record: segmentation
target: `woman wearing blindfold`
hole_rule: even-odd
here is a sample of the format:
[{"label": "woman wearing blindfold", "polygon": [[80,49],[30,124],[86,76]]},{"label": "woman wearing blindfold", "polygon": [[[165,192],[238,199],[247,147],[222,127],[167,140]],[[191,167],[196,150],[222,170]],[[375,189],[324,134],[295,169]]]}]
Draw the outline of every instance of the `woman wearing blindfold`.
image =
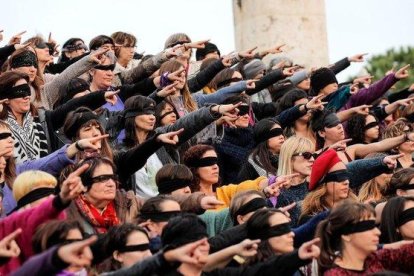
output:
[{"label": "woman wearing blindfold", "polygon": [[414,241],[414,196],[404,196],[402,197],[395,197],[388,200],[382,211],[381,216],[381,223],[379,227],[381,231],[380,242],[383,243],[394,243],[400,241]]},{"label": "woman wearing blindfold", "polygon": [[[37,227],[36,231],[33,236],[32,242],[33,246],[33,250],[35,254],[40,254],[45,251],[55,246],[61,246],[73,243],[74,242],[82,241],[85,238],[81,224],[77,221],[71,220],[51,220],[50,222],[44,223]],[[86,276],[87,272],[86,267],[84,267],[75,265],[71,265],[56,275],[59,276],[69,275]]]},{"label": "woman wearing blindfold", "polygon": [[113,252],[109,260],[99,267],[102,272],[107,272],[129,267],[136,263],[141,261],[146,258],[152,256],[150,249],[149,238],[146,230],[139,226],[130,223],[126,223],[119,226],[113,227],[107,232],[105,239],[105,251]]},{"label": "woman wearing blindfold", "polygon": [[[364,143],[357,143],[350,146],[345,145],[350,141],[345,139],[345,132],[342,124],[338,116],[330,111],[315,112],[312,119],[312,128],[315,132],[317,136],[317,146],[320,150],[318,152],[319,154],[328,149],[332,148],[338,150],[338,155],[345,164],[359,158],[363,158],[370,153],[377,152],[386,152],[391,150],[396,147],[408,144],[413,144],[412,139],[414,142],[414,134],[409,129],[405,133],[402,128],[397,132],[390,133],[386,130],[383,136],[384,139],[378,142]],[[370,121],[369,125],[365,123],[364,130],[369,132],[371,136],[375,137],[378,129],[377,127],[377,123],[373,117],[369,117],[371,121]],[[387,129],[391,128],[391,124],[388,128]]]},{"label": "woman wearing blindfold", "polygon": [[374,211],[370,205],[346,201],[333,209],[328,218],[319,224],[316,236],[320,238],[320,245],[321,253],[318,260],[319,272],[325,275],[368,275],[386,270],[391,271],[409,273],[414,269],[414,244],[403,245],[396,249],[379,249],[380,232],[376,226],[375,221],[375,215]]}]

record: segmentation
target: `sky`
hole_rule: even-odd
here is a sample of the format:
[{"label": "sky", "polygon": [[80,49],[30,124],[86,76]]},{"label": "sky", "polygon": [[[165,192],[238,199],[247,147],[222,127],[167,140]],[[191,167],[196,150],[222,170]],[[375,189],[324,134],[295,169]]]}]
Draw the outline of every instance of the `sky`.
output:
[{"label": "sky", "polygon": [[[7,1],[3,0],[0,5],[2,12],[0,19],[0,30],[4,30],[5,39],[0,45],[4,45],[9,37],[21,31],[27,30],[24,39],[36,34],[40,34],[46,37],[52,31],[52,37],[62,45],[69,37],[80,37],[88,43],[90,39],[99,34],[109,34],[120,30],[134,34],[138,39],[138,52],[155,53],[162,50],[166,38],[171,34],[177,32],[186,32],[193,41],[208,39],[217,44],[222,53],[229,53],[235,49],[232,9],[232,0],[153,0],[149,1],[135,0],[92,0],[21,0]],[[391,48],[410,45],[414,47],[414,18],[412,14],[414,7],[414,0],[399,0],[395,1],[383,0],[325,0],[326,9],[329,57],[330,62],[334,62],[344,57],[359,53],[379,54]],[[355,64],[339,76],[340,80],[359,72],[364,64]],[[260,5],[260,0],[255,0]]]}]

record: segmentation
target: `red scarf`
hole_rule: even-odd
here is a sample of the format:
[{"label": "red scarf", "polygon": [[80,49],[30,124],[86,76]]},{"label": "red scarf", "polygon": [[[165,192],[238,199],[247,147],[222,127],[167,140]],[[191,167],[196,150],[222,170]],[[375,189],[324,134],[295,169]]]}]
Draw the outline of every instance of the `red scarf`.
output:
[{"label": "red scarf", "polygon": [[95,207],[89,202],[88,202],[84,196],[80,196],[75,199],[75,203],[81,215],[83,215],[87,221],[91,224],[98,233],[105,233],[110,227],[115,226],[120,224],[119,220],[116,213],[115,208],[114,201],[112,201],[107,205],[102,213]]}]

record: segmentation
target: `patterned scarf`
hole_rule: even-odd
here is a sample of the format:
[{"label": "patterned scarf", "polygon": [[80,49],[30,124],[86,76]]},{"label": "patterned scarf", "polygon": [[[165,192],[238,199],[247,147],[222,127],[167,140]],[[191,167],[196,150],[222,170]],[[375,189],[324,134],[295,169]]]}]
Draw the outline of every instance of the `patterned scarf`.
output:
[{"label": "patterned scarf", "polygon": [[9,124],[13,139],[14,139],[14,155],[16,159],[16,163],[18,164],[28,160],[35,160],[45,156],[48,154],[48,148],[47,139],[42,126],[41,123],[28,112],[24,115],[23,120],[23,124],[24,125],[20,126],[15,117],[10,111],[8,114],[7,123]]},{"label": "patterned scarf", "polygon": [[75,203],[81,215],[88,221],[99,234],[106,233],[109,228],[121,224],[117,216],[115,209],[114,201],[112,201],[107,205],[102,213],[97,209],[89,202],[88,202],[84,196],[80,196],[75,199]]}]

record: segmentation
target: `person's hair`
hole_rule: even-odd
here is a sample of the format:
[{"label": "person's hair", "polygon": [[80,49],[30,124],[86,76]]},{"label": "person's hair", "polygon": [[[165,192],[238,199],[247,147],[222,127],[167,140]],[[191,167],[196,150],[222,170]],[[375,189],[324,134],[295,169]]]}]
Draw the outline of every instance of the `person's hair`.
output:
[{"label": "person's hair", "polygon": [[246,190],[248,191],[243,191],[236,194],[231,201],[229,208],[229,212],[234,224],[238,224],[236,214],[239,209],[249,201],[247,200],[253,196],[257,196],[263,198],[265,198],[264,197],[263,193],[255,190]]},{"label": "person's hair", "polygon": [[[385,199],[384,194],[386,187],[382,187],[376,182],[375,178],[372,178],[372,179],[364,183],[361,187],[358,193],[358,200],[362,202],[364,202],[370,199],[372,199],[376,201],[376,202]],[[384,153],[370,153],[363,159],[368,159],[372,158],[383,157]]]},{"label": "person's hair", "polygon": [[[262,231],[271,227],[270,221],[270,217],[277,213],[283,214],[283,212],[277,209],[260,209],[255,212],[249,219],[246,223],[247,236],[249,237],[260,231]],[[272,249],[268,239],[265,239],[260,242],[258,246],[257,253],[254,257],[250,258],[244,265],[252,265],[261,262],[266,261],[270,257],[275,255],[275,253]]]},{"label": "person's hair", "polygon": [[[149,240],[149,237],[145,229],[137,225],[130,223],[126,223],[118,226],[111,227],[106,234],[104,243],[104,247],[108,252],[112,252],[116,250],[120,250],[122,247],[126,246],[128,239],[129,235],[135,232],[139,232],[144,234]],[[109,270],[114,271],[122,268],[122,264],[111,255],[110,262],[110,266]]]},{"label": "person's hair", "polygon": [[[190,92],[186,81],[185,85],[184,86],[181,91],[181,93],[183,100],[184,108],[189,112],[195,111],[198,108],[196,103],[191,96],[191,92]],[[180,68],[184,66],[179,62],[175,60],[170,60],[168,61],[163,63],[160,68],[159,71],[161,76],[164,73],[169,72],[171,73],[180,69]],[[168,99],[172,98],[171,97],[170,95],[167,99]]]},{"label": "person's hair", "polygon": [[407,201],[414,201],[414,197],[395,197],[388,200],[382,211],[381,218],[381,222],[380,229],[381,233],[380,240],[381,243],[387,243],[385,244],[397,242],[403,239],[401,233],[398,231],[399,225],[398,225],[400,217],[405,207]]},{"label": "person's hair", "polygon": [[376,117],[373,113],[369,113],[369,115],[367,115],[357,114],[351,117],[348,121],[346,132],[352,140],[351,142],[350,140],[350,145],[357,144],[366,143],[365,139],[367,130],[365,130],[366,122],[366,118],[369,116],[373,116],[376,121],[378,121]]},{"label": "person's hair", "polygon": [[29,170],[18,175],[15,180],[13,184],[13,197],[18,201],[24,196],[30,192],[39,188],[55,188],[57,185],[57,181],[55,177],[48,173],[41,171]]},{"label": "person's hair", "polygon": [[[329,209],[332,208],[332,202],[328,202],[327,197],[328,192],[326,183],[320,185],[314,190],[308,193],[304,199],[302,203],[302,209],[301,214],[299,220],[301,220],[309,216],[312,216],[323,211],[327,208]],[[347,200],[351,200],[354,202],[358,202],[357,197],[350,188]]]},{"label": "person's hair", "polygon": [[[22,79],[26,80],[28,84],[29,82],[29,76],[26,74],[21,72],[15,71],[8,71],[6,72],[1,74],[0,77],[0,94],[5,93],[5,91],[12,89],[16,82]],[[9,105],[4,103],[3,108],[0,112],[0,119],[4,120],[8,118],[8,113],[11,112]],[[32,103],[31,105],[30,103],[30,111],[32,115],[36,115],[37,113],[35,108]]]},{"label": "person's hair", "polygon": [[166,49],[174,46],[178,44],[187,43],[191,42],[191,40],[189,36],[187,34],[183,33],[177,33],[170,35],[166,40],[164,45],[164,49]]},{"label": "person's hair", "polygon": [[230,84],[224,85],[220,86],[222,87],[217,86],[224,81],[230,80],[236,70],[232,68],[226,68],[222,70],[210,81],[209,86],[211,89],[216,90],[227,86]]},{"label": "person's hair", "polygon": [[[63,127],[64,133],[66,133],[78,120],[82,118],[84,112],[94,112],[88,108],[84,107],[80,107],[75,110],[68,113],[65,120]],[[102,135],[106,134],[104,129],[102,125],[99,121],[95,120],[90,120],[84,124],[77,130],[76,135],[75,137],[72,137],[72,142],[78,141],[79,137],[81,128],[84,127],[91,125],[98,125],[101,132],[101,136]],[[102,139],[101,142],[101,147],[100,154],[103,156],[107,157],[112,160],[113,158],[113,154],[110,146],[107,140],[108,139]]]},{"label": "person's hair", "polygon": [[[15,160],[13,157],[9,157],[11,158],[6,159],[6,166],[3,173],[5,182],[11,189],[16,177],[16,167]],[[10,127],[6,121],[0,120],[0,128],[6,128],[4,129],[10,130]]]},{"label": "person's hair", "polygon": [[[154,100],[150,99],[150,98],[139,95],[137,95],[127,99],[125,103],[125,110],[131,109],[144,110],[144,109],[153,106],[154,108],[156,104]],[[126,147],[132,147],[138,144],[139,144],[139,142],[136,136],[136,129],[135,118],[137,117],[130,117],[125,119],[125,136],[124,141],[123,141]]]},{"label": "person's hair", "polygon": [[162,111],[169,105],[171,106],[172,110],[176,116],[177,120],[179,117],[179,115],[175,107],[169,100],[165,99],[162,102],[157,105],[156,104],[155,111],[156,123],[155,128],[163,126],[162,125],[161,121],[162,121],[161,117],[162,115]]},{"label": "person's hair", "polygon": [[316,232],[316,237],[320,237],[320,245],[321,253],[318,260],[319,269],[321,273],[333,267],[335,259],[339,256],[341,256],[344,248],[341,237],[341,230],[346,226],[357,223],[362,220],[369,218],[376,215],[373,209],[369,204],[357,203],[353,201],[346,200],[341,204],[334,208],[326,219],[319,223]]},{"label": "person's hair", "polygon": [[383,140],[384,139],[396,137],[401,135],[405,133],[404,131],[404,127],[409,126],[409,121],[404,118],[399,118],[394,122],[388,125],[382,135]]},{"label": "person's hair", "polygon": [[155,178],[156,185],[159,186],[162,182],[174,179],[176,179],[184,181],[190,181],[190,183],[193,179],[193,175],[191,171],[187,166],[180,164],[167,164],[157,171]]},{"label": "person's hair", "polygon": [[404,168],[394,173],[391,178],[389,183],[384,192],[385,197],[388,198],[394,197],[396,195],[396,191],[401,187],[410,183],[410,182],[414,177],[414,168],[408,167],[410,168]]},{"label": "person's hair", "polygon": [[143,222],[147,219],[143,219],[140,215],[142,213],[158,213],[163,212],[161,206],[164,202],[169,201],[175,201],[173,198],[168,195],[157,195],[157,196],[150,198],[149,199],[145,201],[140,210],[140,214],[138,216],[138,223],[142,223]]},{"label": "person's hair", "polygon": [[[35,77],[34,81],[30,83],[30,80],[26,80],[28,81],[35,92],[35,100],[40,102],[41,98],[41,88],[44,84],[44,81],[42,76],[42,72],[37,68],[36,76]],[[14,59],[18,58],[23,55],[26,55],[27,51],[33,52],[29,50],[24,48],[23,49],[19,49],[14,52],[13,53],[10,57],[8,61],[8,68],[9,72],[11,69],[15,69],[17,68],[12,68],[11,65],[12,64]],[[37,61],[37,56],[35,52],[34,53],[35,56]]]},{"label": "person's hair", "polygon": [[329,109],[325,109],[323,110],[316,110],[313,114],[311,118],[310,125],[312,130],[315,134],[316,138],[316,149],[318,149],[323,148],[325,140],[325,139],[320,136],[318,131],[324,131],[324,121],[326,117],[335,112]]},{"label": "person's hair", "polygon": [[293,165],[292,163],[293,155],[301,153],[308,151],[308,152],[312,152],[314,148],[313,142],[306,138],[293,136],[289,138],[282,144],[279,156],[279,165],[277,175],[288,175],[293,173]]},{"label": "person's hair", "polygon": [[[62,63],[66,62],[70,60],[66,55],[66,52],[70,52],[67,50],[65,51],[64,49],[68,46],[74,46],[76,42],[80,41],[84,44],[85,44],[84,40],[80,38],[69,38],[62,46],[62,51],[60,56],[58,60],[58,63]],[[76,51],[75,49],[74,51]]]},{"label": "person's hair", "polygon": [[115,45],[114,41],[111,37],[104,35],[100,35],[96,37],[95,37],[91,40],[89,44],[89,49],[92,50],[90,51],[99,49],[102,45],[106,44],[110,44]]},{"label": "person's hair", "polygon": [[75,220],[51,220],[38,226],[32,238],[32,243],[33,251],[36,255],[52,247],[53,246],[61,244],[65,242],[70,231],[71,230],[77,229],[83,234],[83,229],[79,221]]},{"label": "person's hair", "polygon": [[189,148],[185,153],[183,157],[183,162],[191,171],[193,175],[193,179],[192,186],[191,188],[192,192],[199,191],[200,189],[200,177],[197,171],[198,169],[197,167],[193,167],[192,164],[197,161],[201,159],[204,154],[208,151],[215,151],[214,147],[209,145],[199,144]]},{"label": "person's hair", "polygon": [[[74,169],[75,170],[84,165],[84,164],[88,164],[89,166],[88,167],[81,176],[82,181],[84,181],[86,185],[86,181],[85,180],[94,178],[93,177],[93,175],[97,167],[101,165],[106,165],[112,168],[114,174],[116,174],[116,167],[111,159],[110,159],[106,157],[92,157],[84,160],[76,165]],[[86,186],[87,188],[88,190],[92,187],[90,186]],[[117,185],[120,183],[116,183]]]},{"label": "person's hair", "polygon": [[414,113],[414,104],[413,103],[409,104],[410,105],[404,107],[401,112],[401,117],[408,117],[406,116],[410,115]]},{"label": "person's hair", "polygon": [[280,114],[283,111],[295,106],[295,102],[304,98],[307,98],[308,96],[306,92],[300,89],[296,88],[290,90],[279,99],[276,103],[276,114]]},{"label": "person's hair", "polygon": [[[135,36],[131,34],[119,31],[112,34],[111,37],[116,45],[117,44],[124,46],[125,45],[132,46],[130,47],[136,46],[136,44],[137,40]],[[119,48],[115,48],[115,53],[116,57],[119,57],[120,50]]]}]

